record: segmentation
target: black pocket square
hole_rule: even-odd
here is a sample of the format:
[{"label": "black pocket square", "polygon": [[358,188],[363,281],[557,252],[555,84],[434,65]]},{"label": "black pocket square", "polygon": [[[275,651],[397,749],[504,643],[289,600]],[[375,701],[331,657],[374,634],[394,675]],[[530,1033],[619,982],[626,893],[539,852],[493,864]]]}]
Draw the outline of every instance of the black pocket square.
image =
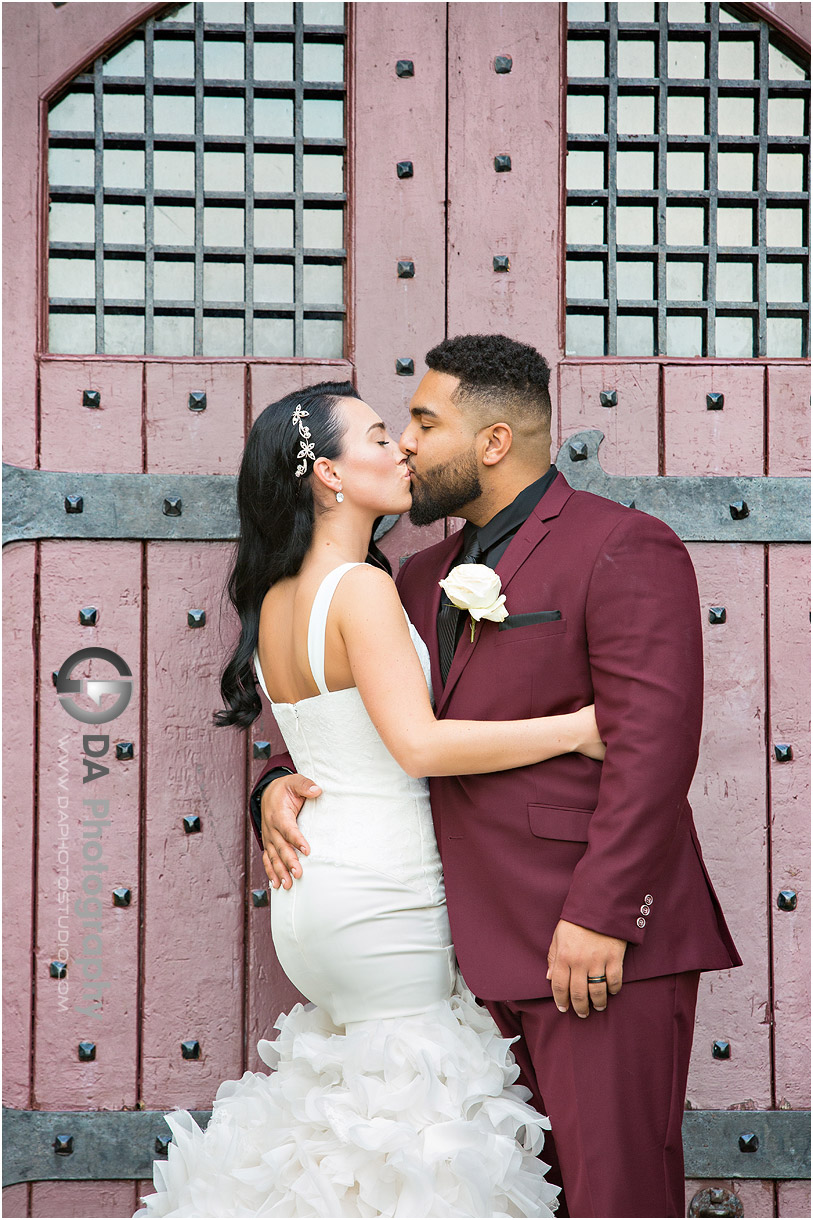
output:
[{"label": "black pocket square", "polygon": [[498,625],[501,631],[537,623],[558,620],[562,618],[561,610],[547,610],[511,615]]}]

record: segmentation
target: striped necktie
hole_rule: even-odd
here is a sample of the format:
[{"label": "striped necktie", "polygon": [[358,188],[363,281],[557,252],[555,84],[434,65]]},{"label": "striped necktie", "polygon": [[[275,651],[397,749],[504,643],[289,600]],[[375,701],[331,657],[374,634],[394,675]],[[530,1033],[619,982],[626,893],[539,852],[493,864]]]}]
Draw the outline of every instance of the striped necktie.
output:
[{"label": "striped necktie", "polygon": [[[458,627],[460,616],[464,612],[450,602],[444,590],[442,590],[440,606],[437,621],[437,628],[442,680],[445,685],[456,648]],[[469,550],[451,570],[462,564],[478,564],[483,552],[476,534]]]}]

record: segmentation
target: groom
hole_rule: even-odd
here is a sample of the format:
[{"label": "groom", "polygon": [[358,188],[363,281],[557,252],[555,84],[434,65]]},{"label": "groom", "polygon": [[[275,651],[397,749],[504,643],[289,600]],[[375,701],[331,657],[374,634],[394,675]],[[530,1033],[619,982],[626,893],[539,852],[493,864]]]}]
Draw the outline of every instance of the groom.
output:
[{"label": "groom", "polygon": [[[681,1216],[685,1213],[681,1127],[700,971],[741,965],[703,861],[687,796],[697,760],[702,718],[703,676],[701,622],[695,574],[685,546],[661,520],[571,487],[550,460],[549,368],[535,349],[498,335],[468,335],[444,341],[430,351],[400,444],[413,473],[411,521],[420,526],[453,514],[467,519],[463,530],[411,557],[398,573],[398,589],[409,617],[429,647],[438,718],[509,719],[566,713],[592,702],[606,753],[603,763],[574,753],[500,773],[431,779],[431,801],[444,872],[450,922],[461,973],[506,1036],[521,1035],[513,1049],[536,1106],[550,1117],[552,1129],[542,1154],[554,1166],[549,1178],[564,1184],[559,1213],[585,1217]],[[300,873],[296,818],[311,781],[280,771],[290,760],[273,758],[251,794],[253,827],[277,877],[290,885],[289,867]],[[499,574],[509,616],[503,623],[481,621],[472,642],[468,614],[442,599],[438,582],[462,562],[484,564]]]}]

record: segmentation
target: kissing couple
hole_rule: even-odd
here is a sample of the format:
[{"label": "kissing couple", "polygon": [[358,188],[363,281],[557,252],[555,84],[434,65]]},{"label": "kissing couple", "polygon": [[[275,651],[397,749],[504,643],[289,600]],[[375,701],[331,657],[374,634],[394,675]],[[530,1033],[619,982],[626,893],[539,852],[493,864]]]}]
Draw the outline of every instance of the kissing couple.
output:
[{"label": "kissing couple", "polygon": [[[535,349],[497,334],[449,338],[430,351],[399,442],[349,382],[317,384],[267,407],[252,426],[238,476],[240,536],[227,590],[242,624],[237,647],[223,670],[218,724],[248,728],[261,713],[260,684],[289,752],[272,760],[252,792],[252,822],[269,878],[273,943],[284,972],[307,1000],[276,1020],[277,1038],[257,1044],[268,1068],[220,1085],[205,1133],[184,1109],[166,1115],[174,1137],[136,1216],[680,1216],[685,1213],[681,1127],[700,972],[741,964],[704,864],[687,795],[697,761],[702,717],[703,673],[700,606],[693,565],[681,540],[660,519],[571,487],[552,463],[549,364]],[[394,581],[372,538],[380,516],[407,512],[417,526],[457,514],[465,528],[407,559]]]}]

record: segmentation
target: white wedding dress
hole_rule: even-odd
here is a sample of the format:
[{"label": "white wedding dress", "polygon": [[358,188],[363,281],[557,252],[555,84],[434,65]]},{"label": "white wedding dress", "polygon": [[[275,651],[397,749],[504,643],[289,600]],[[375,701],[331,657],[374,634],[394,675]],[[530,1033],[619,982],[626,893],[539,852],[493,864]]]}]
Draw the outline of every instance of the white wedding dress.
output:
[{"label": "white wedding dress", "polygon": [[[277,1039],[258,1041],[258,1051],[270,1073],[248,1071],[219,1085],[205,1132],[185,1109],[165,1115],[173,1134],[167,1160],[153,1162],[155,1194],[144,1196],[135,1217],[553,1216],[559,1190],[544,1177],[550,1166],[537,1157],[550,1121],[526,1103],[530,1090],[512,1083],[519,1073],[509,1044],[467,988],[456,967],[426,780],[409,778],[384,746],[355,687],[329,692],[324,680],[324,637],[329,604],[340,578],[354,564],[344,564],[326,576],[313,603],[308,634],[309,661],[320,694],[292,704],[271,702],[255,651],[255,670],[297,769],[320,783],[324,794],[306,803],[298,820],[311,848],[298,881],[270,892],[273,941],[281,966],[309,1001],[276,1020]],[[427,648],[410,623],[411,634],[429,683]]]}]

